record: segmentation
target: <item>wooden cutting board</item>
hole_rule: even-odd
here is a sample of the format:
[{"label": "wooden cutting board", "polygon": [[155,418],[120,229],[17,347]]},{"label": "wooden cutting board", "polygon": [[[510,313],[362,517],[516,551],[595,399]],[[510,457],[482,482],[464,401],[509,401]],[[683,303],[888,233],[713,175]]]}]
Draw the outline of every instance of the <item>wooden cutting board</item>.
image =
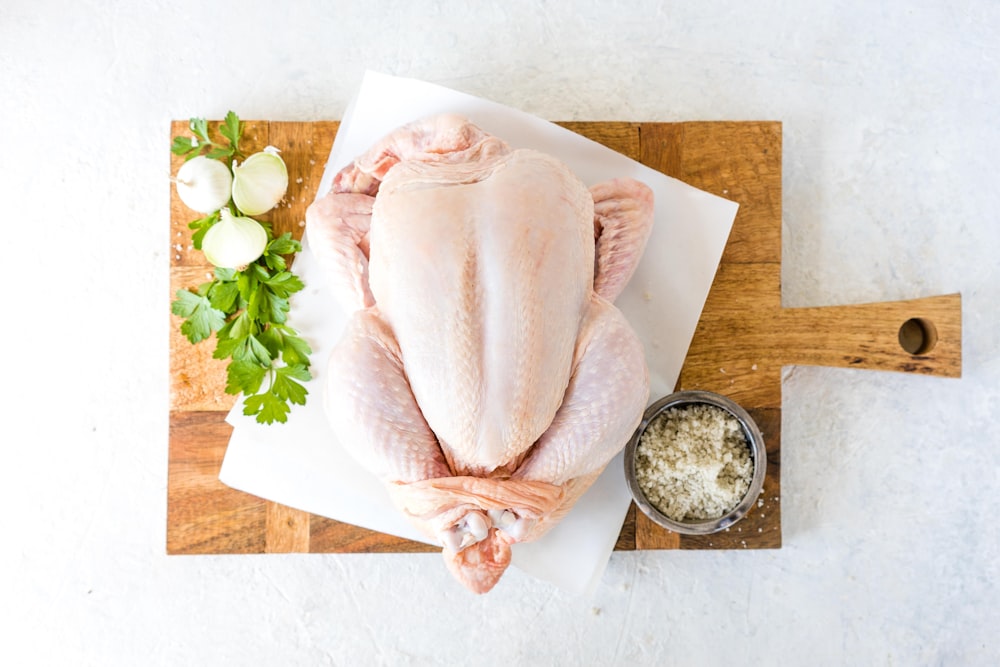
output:
[{"label": "wooden cutting board", "polygon": [[[577,122],[560,124],[675,178],[739,203],[739,211],[681,374],[677,388],[710,390],[730,396],[748,410],[762,429],[768,452],[767,478],[759,504],[736,526],[715,536],[682,536],[658,527],[631,506],[615,549],[699,549],[778,548],[781,544],[781,372],[784,365],[795,364],[857,368],[956,377],[961,373],[961,302],[958,294],[895,302],[815,308],[783,308],[781,304],[781,202],[782,136],[779,122],[697,122],[675,123]],[[225,394],[225,363],[211,359],[215,339],[193,346],[179,333],[180,319],[170,314],[171,389],[168,477],[167,550],[168,554],[208,554],[282,552],[397,552],[438,551],[433,547],[334,521],[231,489],[217,480],[231,429],[223,420],[235,399]],[[271,221],[277,234],[290,230],[300,238],[307,205],[313,200],[338,126],[336,122],[247,122],[243,147],[251,152],[272,144],[281,149],[291,177],[285,201],[263,218]],[[171,243],[170,294],[203,282],[212,269],[192,247],[187,223],[196,217],[179,200],[171,186]],[[188,133],[186,121],[174,121],[170,138]],[[183,161],[171,155],[173,174]]]}]

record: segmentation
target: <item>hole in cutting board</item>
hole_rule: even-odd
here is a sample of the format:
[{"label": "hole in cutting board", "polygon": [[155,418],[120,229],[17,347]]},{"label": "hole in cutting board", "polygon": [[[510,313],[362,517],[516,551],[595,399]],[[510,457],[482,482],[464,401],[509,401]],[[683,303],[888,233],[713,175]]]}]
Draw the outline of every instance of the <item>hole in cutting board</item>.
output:
[{"label": "hole in cutting board", "polygon": [[900,327],[898,336],[901,347],[908,353],[914,355],[921,355],[929,353],[937,343],[938,337],[936,328],[932,321],[922,318],[911,318],[904,322]]}]

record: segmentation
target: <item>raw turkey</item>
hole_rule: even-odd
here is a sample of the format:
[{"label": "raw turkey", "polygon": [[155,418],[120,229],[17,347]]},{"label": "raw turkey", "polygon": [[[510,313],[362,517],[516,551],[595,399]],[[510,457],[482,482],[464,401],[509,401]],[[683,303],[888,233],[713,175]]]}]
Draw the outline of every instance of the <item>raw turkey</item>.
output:
[{"label": "raw turkey", "polygon": [[398,128],[337,174],[329,193],[311,206],[306,214],[308,242],[351,320],[330,358],[324,389],[324,407],[338,442],[385,483],[396,506],[443,549],[445,561],[456,578],[477,594],[491,590],[510,563],[512,543],[536,539],[558,522],[622,447],[637,426],[648,399],[648,374],[641,343],[613,302],[633,274],[652,227],[652,190],[634,179],[617,179],[587,187],[561,161],[539,151],[512,148],[458,115],[440,115]]}]

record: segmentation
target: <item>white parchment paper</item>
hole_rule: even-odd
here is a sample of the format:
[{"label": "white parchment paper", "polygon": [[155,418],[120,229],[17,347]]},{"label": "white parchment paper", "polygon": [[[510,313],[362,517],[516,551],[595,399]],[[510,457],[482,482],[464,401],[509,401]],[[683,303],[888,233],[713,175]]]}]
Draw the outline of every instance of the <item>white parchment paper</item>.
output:
[{"label": "white parchment paper", "polygon": [[[533,148],[563,159],[587,185],[623,175],[644,181],[655,194],[655,223],[645,254],[634,276],[616,303],[632,324],[643,343],[651,378],[651,401],[673,390],[735,217],[737,204],[687,185],[547,121],[494,102],[421,81],[368,72],[341,123],[317,196],[324,196],[335,173],[392,129],[421,117],[444,112],[459,113],[516,148]],[[219,478],[233,488],[322,516],[386,533],[421,541],[427,540],[392,506],[381,483],[342,450],[326,422],[321,397],[327,358],[347,323],[307,246],[296,258],[294,268],[308,287],[293,298],[289,322],[308,340],[314,351],[307,406],[295,406],[286,425],[263,426],[242,414],[239,402],[227,418],[234,427]],[[630,500],[619,454],[560,524],[536,542],[513,545],[513,566],[575,594],[589,595],[599,582],[620,531]]]}]

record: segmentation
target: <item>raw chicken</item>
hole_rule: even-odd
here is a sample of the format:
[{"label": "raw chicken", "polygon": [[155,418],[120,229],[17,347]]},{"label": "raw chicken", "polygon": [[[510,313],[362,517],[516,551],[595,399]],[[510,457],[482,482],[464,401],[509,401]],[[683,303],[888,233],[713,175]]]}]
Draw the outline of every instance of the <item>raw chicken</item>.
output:
[{"label": "raw chicken", "polygon": [[467,588],[482,594],[494,586],[511,560],[510,544],[535,539],[552,527],[587,489],[636,428],[648,398],[648,373],[641,344],[623,316],[612,304],[633,273],[652,226],[652,194],[647,185],[623,178],[587,187],[560,161],[534,150],[514,150],[460,116],[441,115],[413,123],[391,133],[336,176],[330,193],[310,206],[307,215],[308,244],[326,270],[351,322],[330,358],[324,397],[325,409],[339,443],[386,484],[396,505],[427,535],[441,543],[448,568]]}]

